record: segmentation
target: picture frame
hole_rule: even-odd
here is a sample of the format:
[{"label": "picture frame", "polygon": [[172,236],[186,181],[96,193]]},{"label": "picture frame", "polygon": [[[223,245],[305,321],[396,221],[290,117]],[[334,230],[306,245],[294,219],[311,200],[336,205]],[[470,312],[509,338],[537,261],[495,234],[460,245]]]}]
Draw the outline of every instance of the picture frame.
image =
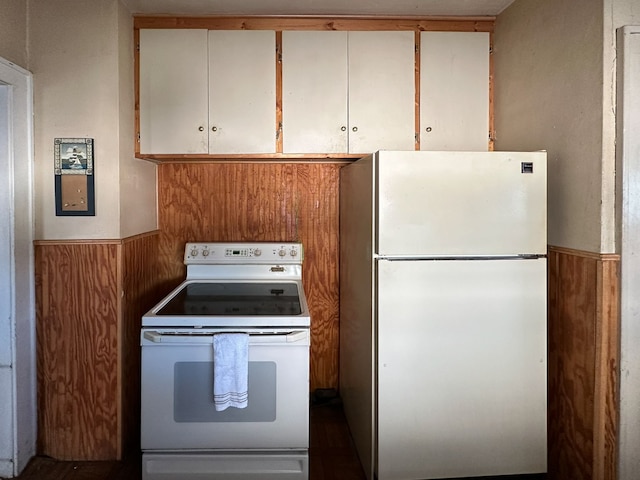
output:
[{"label": "picture frame", "polygon": [[56,216],[95,216],[94,165],[94,142],[92,138],[54,138],[54,168]]}]

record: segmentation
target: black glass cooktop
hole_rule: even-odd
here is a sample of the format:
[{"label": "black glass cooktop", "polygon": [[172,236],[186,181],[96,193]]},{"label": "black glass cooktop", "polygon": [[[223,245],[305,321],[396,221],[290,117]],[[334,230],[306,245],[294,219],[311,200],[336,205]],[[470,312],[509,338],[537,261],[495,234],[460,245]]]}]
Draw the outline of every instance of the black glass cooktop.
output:
[{"label": "black glass cooktop", "polygon": [[160,315],[293,315],[300,315],[302,311],[297,285],[292,283],[189,283],[155,314]]}]

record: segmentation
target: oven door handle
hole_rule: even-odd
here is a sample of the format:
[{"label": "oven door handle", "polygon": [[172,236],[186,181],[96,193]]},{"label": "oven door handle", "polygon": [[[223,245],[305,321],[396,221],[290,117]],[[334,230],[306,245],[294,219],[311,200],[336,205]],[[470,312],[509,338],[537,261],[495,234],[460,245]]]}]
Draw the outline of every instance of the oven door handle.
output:
[{"label": "oven door handle", "polygon": [[[156,331],[144,331],[144,338],[154,343],[171,344],[182,344],[186,343],[211,344],[216,333],[198,334],[161,333]],[[280,343],[296,343],[308,340],[309,334],[309,330],[298,330],[286,333],[276,332],[271,333],[267,332],[253,333],[249,333],[249,345]]]}]

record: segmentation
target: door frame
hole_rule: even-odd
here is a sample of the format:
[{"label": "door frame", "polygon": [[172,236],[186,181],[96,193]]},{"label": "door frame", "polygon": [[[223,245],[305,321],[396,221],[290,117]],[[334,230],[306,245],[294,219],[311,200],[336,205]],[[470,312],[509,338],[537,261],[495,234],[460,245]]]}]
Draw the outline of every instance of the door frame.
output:
[{"label": "door frame", "polygon": [[640,301],[637,293],[640,288],[640,196],[640,142],[636,134],[640,126],[640,95],[638,91],[640,84],[640,26],[626,26],[618,29],[617,68],[617,108],[616,173],[617,247],[621,257],[620,270],[620,364],[618,458],[618,480],[631,480],[637,478],[640,461],[640,411],[637,406],[640,395]]},{"label": "door frame", "polygon": [[7,330],[6,344],[2,344],[0,367],[3,384],[0,389],[7,390],[8,407],[0,411],[0,421],[9,426],[0,433],[0,443],[11,458],[0,458],[0,476],[17,476],[35,453],[37,421],[35,334],[35,291],[33,239],[34,235],[33,190],[34,166],[33,143],[33,82],[31,73],[9,61],[0,57],[0,87],[6,114],[0,123],[3,132],[0,136],[0,199],[5,205],[0,211],[4,248],[0,249],[0,285],[5,285],[3,298],[9,307],[2,311],[5,323],[0,320],[0,329]]}]

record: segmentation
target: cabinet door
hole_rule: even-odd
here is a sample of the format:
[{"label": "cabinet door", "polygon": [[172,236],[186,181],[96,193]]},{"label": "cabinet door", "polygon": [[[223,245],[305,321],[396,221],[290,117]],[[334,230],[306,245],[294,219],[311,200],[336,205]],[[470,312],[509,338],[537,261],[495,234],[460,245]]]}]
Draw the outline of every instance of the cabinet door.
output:
[{"label": "cabinet door", "polygon": [[349,153],[370,153],[380,149],[393,150],[415,150],[415,45],[413,32],[393,31],[361,31],[348,33],[349,89]]},{"label": "cabinet door", "polygon": [[245,31],[241,30],[229,31],[218,30],[209,32],[209,152],[213,154],[218,153],[274,153],[276,149],[276,119],[275,68],[276,60],[274,31]]},{"label": "cabinet door", "polygon": [[207,97],[207,30],[169,29],[142,29],[140,33],[140,63],[139,86],[140,118],[140,152],[152,154],[192,153],[197,154],[208,154],[207,125],[207,103],[202,101]]},{"label": "cabinet door", "polygon": [[339,153],[348,151],[347,136],[347,31],[284,31],[282,35],[283,131],[283,153]]},{"label": "cabinet door", "polygon": [[420,128],[420,150],[441,150],[484,151],[488,150],[489,134],[489,32],[421,32]]}]

